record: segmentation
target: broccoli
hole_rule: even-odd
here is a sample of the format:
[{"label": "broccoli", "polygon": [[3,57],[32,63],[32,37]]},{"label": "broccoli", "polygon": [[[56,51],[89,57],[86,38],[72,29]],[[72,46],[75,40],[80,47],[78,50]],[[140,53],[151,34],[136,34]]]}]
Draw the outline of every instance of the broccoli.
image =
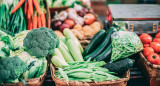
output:
[{"label": "broccoli", "polygon": [[23,45],[28,53],[33,56],[36,56],[38,58],[46,57],[48,54],[52,54],[54,52],[55,48],[57,48],[59,45],[59,40],[56,35],[52,30],[45,27],[41,27],[41,28],[31,30],[26,36],[24,40],[23,41]]},{"label": "broccoli", "polygon": [[20,76],[22,74],[26,71],[28,67],[27,68],[27,64],[24,63],[19,57],[15,56],[16,57],[9,57],[0,59],[0,83],[13,83],[18,81],[18,79]]}]

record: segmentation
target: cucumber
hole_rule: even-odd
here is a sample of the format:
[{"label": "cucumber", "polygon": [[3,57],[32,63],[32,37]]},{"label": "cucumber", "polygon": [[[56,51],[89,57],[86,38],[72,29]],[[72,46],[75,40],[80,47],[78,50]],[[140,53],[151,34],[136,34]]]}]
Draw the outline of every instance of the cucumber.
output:
[{"label": "cucumber", "polygon": [[104,40],[102,42],[93,52],[83,58],[86,60],[88,60],[90,57],[92,61],[97,55],[99,55],[110,43],[111,45],[111,35],[114,31],[115,33],[115,28],[111,28],[113,27],[109,28],[109,29],[106,35],[105,36]]},{"label": "cucumber", "polygon": [[90,43],[88,45],[84,51],[83,56],[85,56],[92,52],[97,46],[100,42],[102,42],[105,36],[105,32],[106,34],[105,30],[100,30],[92,39]]},{"label": "cucumber", "polygon": [[133,60],[128,58],[124,58],[126,59],[123,59],[113,63],[108,63],[104,66],[102,66],[108,69],[108,70],[114,72],[119,73],[123,73],[133,66],[134,64]]},{"label": "cucumber", "polygon": [[103,61],[101,60],[109,61],[111,57],[112,48],[112,44],[110,44],[102,53],[95,57],[95,60],[98,61]]}]

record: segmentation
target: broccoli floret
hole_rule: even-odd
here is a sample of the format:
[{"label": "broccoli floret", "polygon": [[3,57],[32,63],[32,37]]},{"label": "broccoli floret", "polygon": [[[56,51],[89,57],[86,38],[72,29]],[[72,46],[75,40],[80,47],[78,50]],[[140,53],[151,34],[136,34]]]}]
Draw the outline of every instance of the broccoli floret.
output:
[{"label": "broccoli floret", "polygon": [[53,30],[52,32],[52,30],[45,27],[41,27],[41,28],[31,30],[26,36],[24,40],[23,41],[23,45],[28,53],[33,56],[36,56],[38,58],[46,57],[48,54],[52,54],[54,52],[55,48],[57,48],[59,45],[59,40],[54,32]]},{"label": "broccoli floret", "polygon": [[26,71],[28,67],[26,66],[28,65],[24,63],[19,57],[15,56],[16,57],[8,57],[0,59],[0,74],[1,78],[0,76],[0,82],[7,83],[9,83],[17,81],[17,80],[20,76],[22,74]]}]

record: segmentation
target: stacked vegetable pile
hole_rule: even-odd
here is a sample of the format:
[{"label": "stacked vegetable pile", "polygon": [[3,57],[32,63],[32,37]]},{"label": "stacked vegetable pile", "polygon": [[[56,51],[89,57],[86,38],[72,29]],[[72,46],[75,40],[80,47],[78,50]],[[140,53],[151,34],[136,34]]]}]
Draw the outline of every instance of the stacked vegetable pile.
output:
[{"label": "stacked vegetable pile", "polygon": [[143,54],[149,62],[153,64],[160,65],[160,55],[159,57],[160,49],[160,33],[157,33],[155,36],[155,38],[152,38],[149,34],[143,33],[145,34],[141,34],[140,37],[141,40],[143,44],[144,49],[143,50]]},{"label": "stacked vegetable pile", "polygon": [[[57,36],[59,37],[63,35],[62,33],[64,28],[70,28],[77,38],[78,37],[79,39],[83,39],[84,37],[88,37],[89,35],[89,37],[94,35],[99,31],[102,29],[101,26],[100,22],[96,21],[96,17],[94,13],[90,12],[91,11],[87,8],[77,4],[76,5],[75,3],[73,8],[68,8],[67,10],[63,11],[62,10],[59,14],[57,13],[56,13],[52,22],[52,29],[57,31],[55,32],[60,35]],[[57,29],[61,30],[59,31],[55,30]]]},{"label": "stacked vegetable pile", "polygon": [[114,27],[110,27],[107,31],[102,30],[97,33],[93,38],[87,47],[84,51],[83,55],[85,60],[91,59],[93,61],[104,61],[108,63],[105,66],[103,66],[113,72],[119,73],[123,73],[127,70],[133,66],[133,60],[128,58],[126,58],[142,50],[143,48],[143,46],[139,38],[135,33],[126,31],[121,31],[123,30],[116,26],[112,26]]},{"label": "stacked vegetable pile", "polygon": [[[56,77],[57,75],[59,79],[64,79],[68,82],[69,81],[76,81],[74,80],[81,81],[91,82],[94,81],[101,81],[112,80],[121,79],[115,75],[117,75],[117,74],[113,72],[111,72],[107,69],[104,67],[103,69],[102,66],[105,66],[106,63],[103,61],[98,62],[94,62],[89,60],[84,62],[82,54],[83,53],[83,49],[77,38],[74,35],[70,29],[66,28],[63,31],[64,35],[66,35],[62,37],[64,38],[60,38],[60,44],[58,48],[57,47],[55,51],[52,55],[52,56],[51,60],[54,65],[59,69],[57,70],[56,71]],[[132,65],[134,64],[132,63],[131,63]]]},{"label": "stacked vegetable pile", "polygon": [[11,10],[16,6],[19,0],[2,0],[2,2],[0,6],[0,26],[1,30],[2,30],[11,34],[12,35],[13,35],[22,31],[26,30],[26,22],[22,7],[19,8],[14,14],[10,14]]},{"label": "stacked vegetable pile", "polygon": [[58,49],[57,47],[55,51],[52,55],[52,59],[51,60],[54,65],[58,67],[67,66],[68,66],[67,62],[82,61],[84,61],[82,55],[83,49],[81,45],[70,29],[67,28],[63,30],[63,32],[65,36],[64,35],[63,39],[60,39],[60,43]]},{"label": "stacked vegetable pile", "polygon": [[102,61],[98,62],[91,62],[87,61],[85,62],[77,62],[67,63],[71,66],[66,66],[66,67],[62,69],[63,68],[58,68],[58,72],[57,70],[56,73],[57,77],[61,79],[65,79],[67,82],[70,81],[84,81],[88,82],[97,81],[108,81],[113,80],[120,79],[119,77],[112,75],[116,73],[112,72],[111,73],[108,69],[100,67],[106,64],[105,63],[105,62]]},{"label": "stacked vegetable pile", "polygon": [[21,79],[29,79],[36,78],[42,75],[46,72],[47,68],[47,63],[46,56],[55,52],[55,48],[59,46],[59,40],[56,35],[53,31],[47,28],[43,27],[29,31],[24,31],[15,35],[15,37],[12,37],[9,35],[0,30],[0,72],[0,83],[16,83],[20,81],[24,81]]}]

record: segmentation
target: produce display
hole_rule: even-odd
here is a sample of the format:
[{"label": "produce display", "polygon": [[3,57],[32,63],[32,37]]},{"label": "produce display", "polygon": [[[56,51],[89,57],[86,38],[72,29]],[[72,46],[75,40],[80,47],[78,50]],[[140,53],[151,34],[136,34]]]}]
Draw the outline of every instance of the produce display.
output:
[{"label": "produce display", "polygon": [[[69,81],[83,81],[87,82],[100,81],[108,81],[113,80],[120,79],[120,74],[124,74],[127,70],[133,66],[134,62],[134,61],[128,58],[112,63],[105,62],[106,58],[110,60],[112,47],[111,44],[111,34],[116,31],[117,31],[117,28],[113,27],[111,27],[107,32],[104,30],[99,31],[93,38],[91,41],[91,42],[85,50],[86,51],[81,50],[81,45],[78,40],[74,35],[70,29],[66,28],[63,30],[64,36],[62,36],[58,39],[60,39],[60,44],[58,48],[56,48],[56,50],[52,55],[52,56],[51,60],[53,65],[57,68],[55,75],[60,79],[64,79],[68,82]],[[95,52],[98,53],[100,48],[101,50],[106,49],[103,53],[99,54],[96,55],[99,55],[94,57],[96,58],[91,57],[91,55],[86,59],[86,57],[84,57],[84,60],[83,59],[83,56],[88,54],[93,52],[95,51],[91,51],[92,49],[97,51]],[[101,48],[97,47],[98,49],[92,47],[98,46],[100,42],[104,41],[105,43],[102,44],[108,43],[106,45],[107,47],[101,45]],[[96,39],[99,40],[97,43]],[[109,49],[107,48],[108,46],[109,48]]]},{"label": "produce display", "polygon": [[[85,83],[89,85],[91,83],[103,83],[114,82],[121,83],[121,81],[125,84],[127,80],[123,81],[125,78],[129,78],[129,69],[133,67],[135,60],[134,58],[130,58],[130,56],[142,51],[145,57],[151,64],[160,65],[160,32],[155,35],[155,36],[144,33],[139,36],[136,33],[123,30],[121,25],[117,23],[113,23],[112,27],[103,29],[101,24],[96,15],[89,6],[88,4],[83,2],[83,0],[2,0],[0,7],[0,85],[10,84],[8,85],[17,84],[20,82],[25,85],[31,82],[27,80],[34,80],[41,79],[32,84],[36,85],[42,81],[41,84],[42,84],[44,80],[47,73],[48,67],[48,63],[51,62],[50,67],[51,75],[56,84],[56,79],[55,81],[53,77],[56,76],[56,78],[63,80],[69,86],[70,82],[74,83]],[[57,11],[53,14],[49,15],[52,19],[51,24],[52,29],[47,28],[46,16],[47,12],[48,6],[53,8],[66,7],[66,9],[62,11]],[[86,41],[90,40],[84,47],[82,41]]]},{"label": "produce display", "polygon": [[61,32],[63,32],[64,27],[65,28],[67,28],[71,29],[75,36],[80,39],[83,39],[84,37],[93,36],[102,29],[102,27],[99,21],[97,21],[97,18],[95,14],[90,11],[91,10],[87,8],[77,4],[76,5],[75,3],[73,8],[69,8],[65,10],[58,13],[56,12],[53,19],[52,20],[52,24],[51,22],[52,29],[56,31],[58,35],[58,37],[63,36]]},{"label": "produce display", "polygon": [[10,34],[11,35],[13,35],[22,31],[26,30],[27,26],[25,17],[23,11],[22,7],[21,7],[13,14],[10,13],[15,6],[17,5],[19,0],[2,0],[2,4],[0,6],[0,26],[1,30],[2,30]]},{"label": "produce display", "polygon": [[149,62],[153,64],[160,65],[160,55],[159,57],[160,49],[160,33],[158,33],[154,36],[156,37],[153,37],[148,34],[144,33],[145,34],[141,34],[140,37],[141,40],[143,44],[144,49],[143,50],[143,54]]},{"label": "produce display", "polygon": [[[14,83],[21,82],[21,81],[25,83],[24,80],[27,79],[37,78],[44,74],[47,70],[47,58],[46,60],[47,55],[51,55],[55,50],[55,48],[59,46],[59,40],[54,32],[50,29],[43,27],[35,29],[28,31],[26,30],[17,34],[13,37],[0,30],[0,72],[1,70],[0,75],[4,77],[0,77],[0,83]],[[48,46],[49,48],[46,47]],[[11,71],[13,72],[10,72]]]}]

